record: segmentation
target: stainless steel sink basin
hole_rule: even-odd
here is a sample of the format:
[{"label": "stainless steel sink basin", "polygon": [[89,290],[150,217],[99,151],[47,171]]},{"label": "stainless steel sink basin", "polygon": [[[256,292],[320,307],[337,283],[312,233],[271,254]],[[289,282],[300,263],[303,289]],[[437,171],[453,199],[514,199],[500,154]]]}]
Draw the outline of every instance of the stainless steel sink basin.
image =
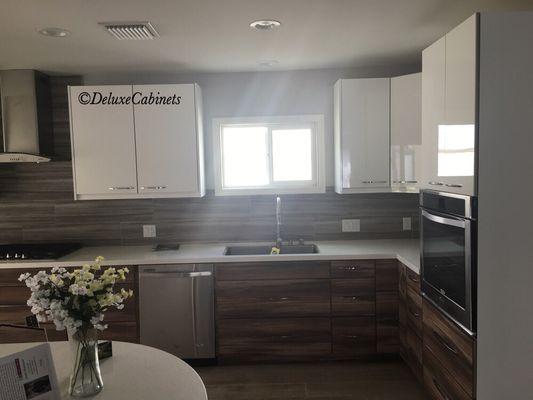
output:
[{"label": "stainless steel sink basin", "polygon": [[[243,245],[241,246],[229,246],[225,248],[224,255],[230,256],[231,255],[270,255],[272,246],[266,245]],[[280,249],[280,254],[315,254],[319,253],[318,247],[314,244],[305,244],[301,245],[300,244],[296,245],[282,245]]]}]

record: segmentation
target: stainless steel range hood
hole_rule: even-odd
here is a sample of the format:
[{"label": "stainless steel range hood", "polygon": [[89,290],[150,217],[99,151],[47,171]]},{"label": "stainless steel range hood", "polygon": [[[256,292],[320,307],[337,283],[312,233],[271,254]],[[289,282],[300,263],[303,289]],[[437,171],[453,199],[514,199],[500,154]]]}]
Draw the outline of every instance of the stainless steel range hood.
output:
[{"label": "stainless steel range hood", "polygon": [[0,72],[0,103],[1,107],[0,142],[0,163],[29,162],[48,162],[53,151],[53,133],[52,118],[51,95],[49,77],[42,73],[32,70],[6,70]]}]

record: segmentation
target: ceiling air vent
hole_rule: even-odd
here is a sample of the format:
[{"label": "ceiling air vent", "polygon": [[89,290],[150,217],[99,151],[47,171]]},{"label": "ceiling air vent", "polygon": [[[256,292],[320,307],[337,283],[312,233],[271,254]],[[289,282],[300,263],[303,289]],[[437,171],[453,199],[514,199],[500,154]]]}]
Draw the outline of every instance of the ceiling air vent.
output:
[{"label": "ceiling air vent", "polygon": [[150,22],[100,22],[111,35],[120,40],[151,40],[160,36]]}]

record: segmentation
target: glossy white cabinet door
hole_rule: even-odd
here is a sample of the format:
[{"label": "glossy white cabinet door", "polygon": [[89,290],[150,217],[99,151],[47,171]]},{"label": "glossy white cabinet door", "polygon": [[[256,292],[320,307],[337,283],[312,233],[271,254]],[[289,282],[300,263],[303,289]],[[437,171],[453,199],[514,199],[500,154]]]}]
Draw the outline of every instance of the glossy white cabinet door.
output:
[{"label": "glossy white cabinet door", "polygon": [[421,132],[421,104],[422,86],[421,73],[407,75],[391,78],[391,108],[390,112],[391,118],[390,124],[391,134],[391,188],[395,191],[418,191],[418,183],[421,178],[421,145],[422,141]]},{"label": "glossy white cabinet door", "polygon": [[134,104],[135,128],[135,135],[137,151],[137,163],[139,194],[156,194],[164,196],[181,197],[201,196],[199,171],[199,134],[196,116],[196,87],[193,83],[179,85],[133,85],[133,93],[140,93],[140,97],[151,96],[162,96],[174,99],[174,104]]},{"label": "glossy white cabinet door", "polygon": [[444,121],[439,130],[439,147],[438,151],[439,163],[437,180],[445,185],[443,190],[449,192],[470,195],[475,195],[474,181],[475,169],[474,171],[476,107],[477,46],[477,15],[473,15],[446,35],[446,47],[445,112]]},{"label": "glossy white cabinet door", "polygon": [[446,35],[446,83],[445,106],[445,124],[475,124],[476,118],[476,84],[477,66],[476,62],[477,46],[477,16],[473,15]]},{"label": "glossy white cabinet door", "polygon": [[342,180],[336,183],[336,190],[341,193],[346,193],[384,188],[389,188],[390,166],[389,158],[390,154],[390,78],[379,78],[377,79],[347,79],[339,80],[336,84],[335,93],[338,98],[336,102],[338,120],[336,124],[335,142],[337,157],[337,179]]},{"label": "glossy white cabinet door", "polygon": [[422,167],[422,176],[420,188],[427,189],[441,190],[443,185],[438,179],[438,126],[444,122],[445,93],[446,39],[443,37],[424,50],[422,54]]},{"label": "glossy white cabinet door", "polygon": [[127,104],[81,104],[98,92],[103,96],[119,96],[128,97],[132,95],[132,88],[129,84],[119,86],[81,86],[69,87],[72,152],[75,187],[75,198],[81,199],[93,196],[97,198],[113,198],[137,193],[137,177],[136,173],[133,107]]}]

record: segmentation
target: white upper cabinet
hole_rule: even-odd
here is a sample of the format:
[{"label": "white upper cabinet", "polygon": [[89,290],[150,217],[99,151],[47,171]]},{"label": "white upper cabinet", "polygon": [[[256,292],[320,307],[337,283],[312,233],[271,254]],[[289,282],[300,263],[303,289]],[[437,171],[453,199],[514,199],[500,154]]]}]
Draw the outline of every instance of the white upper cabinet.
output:
[{"label": "white upper cabinet", "polygon": [[204,193],[203,146],[201,116],[201,95],[199,87],[193,84],[177,85],[74,86],[69,89],[72,149],[74,176],[75,198],[79,200],[96,199],[175,197],[201,197]]},{"label": "white upper cabinet", "polygon": [[201,179],[199,166],[201,159],[200,155],[203,150],[199,139],[196,106],[200,91],[199,86],[192,84],[182,85],[147,85],[133,86],[133,93],[139,93],[143,97],[154,95],[175,99],[174,104],[162,105],[138,104],[134,105],[135,137],[137,152],[137,170],[139,193],[175,194],[181,197],[190,196],[197,196],[200,191]]},{"label": "white upper cabinet", "polygon": [[391,78],[391,104],[390,117],[391,151],[391,187],[393,191],[418,191],[418,184],[421,177],[421,145],[422,141],[421,132],[421,73],[407,75]]},{"label": "white upper cabinet", "polygon": [[423,51],[422,105],[423,169],[424,174],[422,187],[436,190],[469,195],[475,195],[475,155],[477,51],[477,15],[474,15],[450,32],[444,37]]},{"label": "white upper cabinet", "polygon": [[438,152],[438,127],[444,119],[445,89],[445,65],[446,47],[445,36],[422,51],[422,102],[421,106],[422,114],[422,178],[420,184],[420,188],[429,189],[436,189],[438,182],[437,172]]},{"label": "white upper cabinet", "polygon": [[335,188],[337,193],[349,193],[371,191],[382,191],[390,186],[390,78],[379,78],[377,79],[342,79],[336,82],[334,89],[334,107],[335,175]]},{"label": "white upper cabinet", "polygon": [[92,99],[93,93],[100,93],[103,97],[111,92],[116,96],[131,97],[132,93],[132,86],[108,86],[104,87],[88,86],[69,87],[71,132],[73,167],[76,197],[91,196],[106,198],[113,198],[137,193],[137,184],[133,114],[132,105],[84,104]]}]

